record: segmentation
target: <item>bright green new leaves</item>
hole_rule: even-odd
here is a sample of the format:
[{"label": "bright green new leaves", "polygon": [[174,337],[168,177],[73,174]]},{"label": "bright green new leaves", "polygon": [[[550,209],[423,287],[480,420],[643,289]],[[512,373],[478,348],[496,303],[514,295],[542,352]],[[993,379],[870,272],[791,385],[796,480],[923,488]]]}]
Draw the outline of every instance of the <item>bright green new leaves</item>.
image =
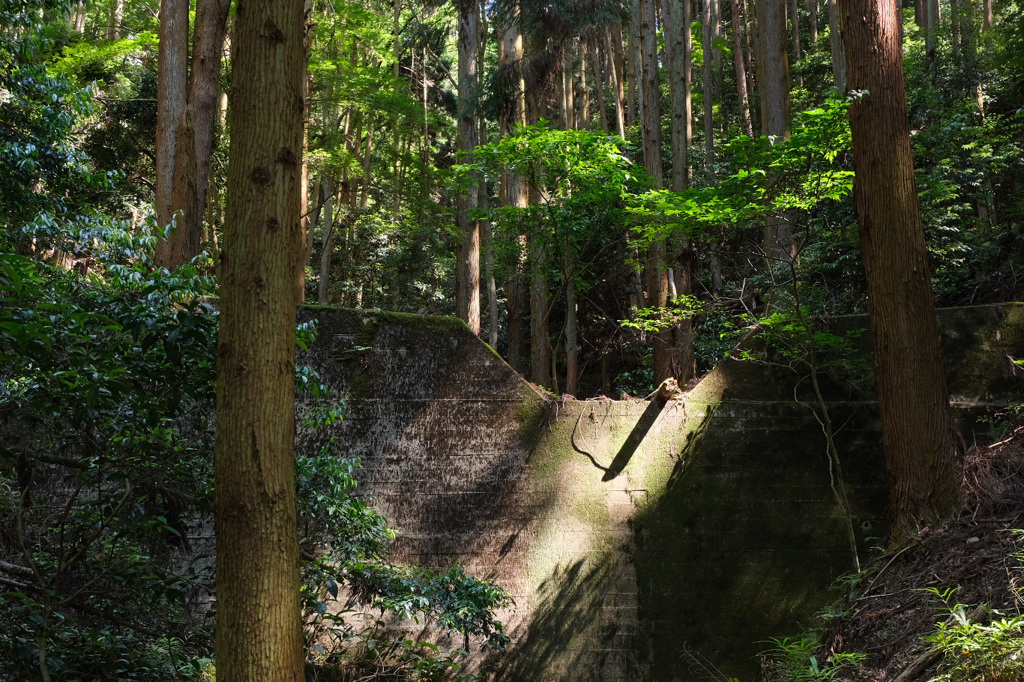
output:
[{"label": "bright green new leaves", "polygon": [[462,166],[463,171],[478,171],[495,181],[505,174],[517,176],[538,192],[542,203],[549,206],[581,205],[601,201],[615,201],[623,199],[631,189],[635,191],[641,188],[645,181],[642,168],[633,165],[626,155],[625,142],[619,137],[579,130],[557,130],[549,128],[545,120],[538,124],[517,129],[515,134],[477,148],[472,163]]},{"label": "bright green new leaves", "polygon": [[639,197],[630,209],[638,221],[634,231],[640,241],[650,243],[681,231],[696,239],[710,229],[746,227],[750,222],[768,216],[810,211],[823,201],[838,201],[852,191],[853,173],[844,162],[850,148],[851,140],[846,114],[848,102],[832,99],[820,108],[798,114],[790,139],[740,137],[721,146],[718,157],[726,160],[717,185],[692,188],[683,192],[656,190]]},{"label": "bright green new leaves", "polygon": [[517,129],[515,134],[477,148],[471,163],[457,167],[458,176],[464,181],[471,171],[481,172],[489,181],[503,181],[513,175],[530,188],[534,197],[528,207],[499,206],[486,213],[494,221],[498,232],[513,237],[521,235],[547,242],[560,249],[568,239],[580,251],[588,243],[612,236],[623,223],[623,210],[631,196],[649,186],[644,171],[629,160],[625,143],[621,138],[587,131],[550,129],[546,121]]}]

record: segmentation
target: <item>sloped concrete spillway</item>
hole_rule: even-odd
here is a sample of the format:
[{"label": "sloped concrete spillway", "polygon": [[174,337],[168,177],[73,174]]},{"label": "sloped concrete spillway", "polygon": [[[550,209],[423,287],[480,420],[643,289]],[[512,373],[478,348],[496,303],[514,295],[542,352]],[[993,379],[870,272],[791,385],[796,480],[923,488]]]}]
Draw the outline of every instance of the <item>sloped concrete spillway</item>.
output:
[{"label": "sloped concrete spillway", "polygon": [[[456,319],[308,308],[303,317],[318,319],[319,340],[305,357],[337,392],[348,395],[345,418],[332,432],[349,455],[362,458],[361,488],[397,528],[396,559],[441,568],[459,564],[476,575],[494,580],[513,595],[517,607],[503,616],[515,647],[503,657],[479,655],[475,663],[490,679],[529,682],[552,680],[692,681],[736,677],[746,682],[759,679],[758,653],[770,637],[793,635],[814,624],[813,614],[831,600],[829,585],[853,567],[844,518],[834,501],[822,430],[806,399],[806,371],[728,359],[683,399],[665,403],[549,400],[536,391]],[[1007,357],[1024,357],[1024,304],[940,311],[951,392],[964,418],[968,441],[986,437],[975,418],[1024,396]],[[841,382],[825,383],[861,552],[885,533],[886,490],[876,408],[871,394]],[[864,318],[845,318],[835,324],[848,329],[867,326]]]}]

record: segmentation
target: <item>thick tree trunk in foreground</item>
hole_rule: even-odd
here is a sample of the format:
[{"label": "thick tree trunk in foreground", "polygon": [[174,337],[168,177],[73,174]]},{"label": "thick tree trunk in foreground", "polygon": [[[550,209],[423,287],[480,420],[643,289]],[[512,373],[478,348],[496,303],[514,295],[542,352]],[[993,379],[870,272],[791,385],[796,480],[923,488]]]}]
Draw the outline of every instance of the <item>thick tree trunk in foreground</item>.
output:
[{"label": "thick tree trunk in foreground", "polygon": [[939,337],[933,305],[928,264],[915,183],[897,14],[894,0],[841,0],[844,35],[847,45],[847,70],[850,88],[869,93],[850,107],[855,169],[855,197],[868,286],[870,324],[873,336],[875,376],[894,519],[893,538],[897,543],[920,527],[936,523],[956,511],[959,506],[963,445],[951,415],[939,348]]},{"label": "thick tree trunk in foreground", "polygon": [[304,678],[303,634],[300,607],[300,573],[294,471],[295,408],[294,365],[297,294],[295,279],[301,241],[300,194],[304,106],[303,59],[303,0],[241,0],[237,17],[237,38],[233,44],[232,128],[224,242],[221,260],[220,333],[218,343],[217,434],[215,453],[215,525],[217,544],[216,660],[219,682],[301,682]]}]

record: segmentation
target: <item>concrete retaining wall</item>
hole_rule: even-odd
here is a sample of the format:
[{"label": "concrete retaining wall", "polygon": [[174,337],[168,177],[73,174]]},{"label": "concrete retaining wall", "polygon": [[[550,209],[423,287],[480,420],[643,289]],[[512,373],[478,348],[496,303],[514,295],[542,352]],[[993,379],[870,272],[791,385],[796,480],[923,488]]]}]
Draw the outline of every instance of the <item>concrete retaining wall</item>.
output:
[{"label": "concrete retaining wall", "polygon": [[[475,660],[490,678],[505,680],[704,680],[718,673],[746,681],[759,679],[757,654],[769,637],[798,634],[830,599],[828,585],[853,566],[844,517],[835,502],[822,430],[807,400],[806,370],[728,359],[684,399],[666,403],[549,400],[527,383],[460,322],[452,319],[310,308],[303,315],[317,319],[320,338],[303,361],[316,366],[335,391],[348,394],[345,420],[332,428],[349,455],[363,458],[361,488],[397,529],[396,559],[441,568],[459,564],[476,575],[493,579],[513,595],[517,608],[503,616],[516,645],[509,654]],[[941,312],[952,394],[970,430],[985,438],[975,418],[1013,399],[1024,400],[1006,356],[1024,356],[1024,305],[956,309]],[[829,408],[854,509],[854,525],[860,552],[885,534],[886,494],[876,410],[871,394],[846,382],[825,380]],[[835,325],[848,329],[866,326],[864,318],[843,318]]]}]

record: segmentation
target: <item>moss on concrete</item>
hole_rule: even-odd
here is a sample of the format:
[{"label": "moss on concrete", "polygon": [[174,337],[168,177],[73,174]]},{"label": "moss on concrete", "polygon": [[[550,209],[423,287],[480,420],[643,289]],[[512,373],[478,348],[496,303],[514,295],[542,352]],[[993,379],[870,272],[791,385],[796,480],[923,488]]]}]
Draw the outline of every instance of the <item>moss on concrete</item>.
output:
[{"label": "moss on concrete", "polygon": [[[518,645],[508,658],[488,662],[497,680],[692,680],[687,651],[706,658],[727,676],[757,679],[757,653],[767,637],[797,634],[814,612],[829,600],[829,583],[852,565],[842,518],[830,491],[824,439],[812,412],[791,400],[800,373],[731,359],[714,370],[682,402],[551,401],[520,378],[457,319],[322,308],[303,313],[322,317],[317,350],[326,378],[351,392],[348,445],[367,462],[367,488],[397,512],[400,559],[430,564],[455,560],[513,590],[519,609],[508,621]],[[989,404],[966,406],[978,411],[1005,400],[1020,388],[999,371],[1007,356],[1024,357],[1024,305],[940,312],[950,369],[951,392]],[[876,409],[869,393],[838,381],[828,385],[833,421],[844,426],[838,440],[861,546],[885,534],[886,496]],[[836,329],[864,327],[864,317],[836,321]]]}]

